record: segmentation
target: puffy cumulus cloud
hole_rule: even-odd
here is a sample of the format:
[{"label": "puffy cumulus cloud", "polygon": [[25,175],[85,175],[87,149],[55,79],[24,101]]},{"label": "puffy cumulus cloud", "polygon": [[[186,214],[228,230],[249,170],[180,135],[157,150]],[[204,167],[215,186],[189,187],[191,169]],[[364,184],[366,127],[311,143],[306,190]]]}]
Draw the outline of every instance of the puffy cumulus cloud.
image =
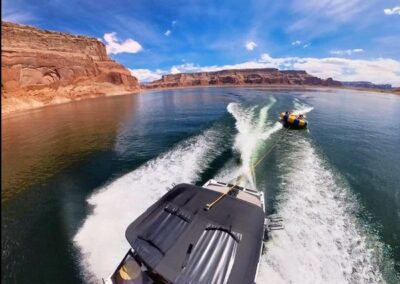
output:
[{"label": "puffy cumulus cloud", "polygon": [[170,73],[201,72],[208,72],[229,69],[264,68],[276,68],[286,70],[292,69],[297,70],[304,70],[313,75],[325,79],[331,77],[337,80],[344,81],[370,81],[374,83],[381,84],[389,83],[395,86],[400,86],[400,61],[388,58],[364,59],[353,59],[337,57],[320,58],[306,57],[279,57],[275,58],[264,52],[259,59],[238,64],[228,65],[199,66],[192,63],[187,63],[173,66],[170,70]]},{"label": "puffy cumulus cloud", "polygon": [[269,54],[263,54],[261,57],[260,62],[264,62],[266,66],[284,69],[289,69],[304,70],[313,75],[325,79],[329,77],[342,81],[369,81],[382,84],[387,83],[393,84],[395,86],[400,86],[400,61],[388,58],[366,59],[352,59],[336,57],[320,58],[314,58],[310,57],[306,58],[296,57],[272,58]]},{"label": "puffy cumulus cloud", "polygon": [[344,81],[369,81],[375,83],[384,84],[389,83],[395,86],[400,86],[400,61],[394,60],[395,59],[382,58],[366,60],[358,60],[342,58],[306,58],[305,60],[293,63],[293,69],[302,69],[318,77],[325,78],[332,77],[337,80]]},{"label": "puffy cumulus cloud", "polygon": [[245,46],[247,50],[251,51],[254,50],[255,47],[256,49],[257,45],[254,41],[249,41],[247,42],[246,42]]},{"label": "puffy cumulus cloud", "polygon": [[292,41],[291,45],[296,46],[301,44],[302,42],[299,40],[297,40],[293,42]]},{"label": "puffy cumulus cloud", "polygon": [[106,45],[106,49],[108,54],[130,53],[135,53],[139,52],[143,49],[141,45],[136,41],[132,39],[126,39],[125,41],[121,42],[119,40],[116,35],[116,32],[112,32],[110,33],[105,33],[103,37]]},{"label": "puffy cumulus cloud", "polygon": [[168,37],[169,36],[171,35],[171,30],[168,30],[163,34]]},{"label": "puffy cumulus cloud", "polygon": [[135,76],[139,81],[140,82],[149,82],[160,79],[166,72],[161,70],[152,71],[148,69],[129,69],[129,70],[133,76]]},{"label": "puffy cumulus cloud", "polygon": [[386,15],[396,15],[394,14],[400,15],[400,6],[394,6],[396,7],[385,9],[383,10]]},{"label": "puffy cumulus cloud", "polygon": [[196,65],[192,63],[187,63],[171,67],[170,72],[172,74],[183,73],[204,72],[210,72],[222,70],[227,69],[238,69],[259,68],[264,68],[265,64],[260,62],[254,61],[250,61],[242,63],[229,65],[218,66],[220,65],[204,66]]},{"label": "puffy cumulus cloud", "polygon": [[360,53],[364,51],[363,49],[359,48],[355,49],[339,50],[331,50],[330,53],[334,55],[341,55],[339,56],[346,55],[352,55],[354,53]]},{"label": "puffy cumulus cloud", "polygon": [[176,65],[171,67],[170,72],[172,74],[185,73],[200,72],[204,72],[211,71],[212,67],[204,67],[190,63],[183,63],[185,64]]}]

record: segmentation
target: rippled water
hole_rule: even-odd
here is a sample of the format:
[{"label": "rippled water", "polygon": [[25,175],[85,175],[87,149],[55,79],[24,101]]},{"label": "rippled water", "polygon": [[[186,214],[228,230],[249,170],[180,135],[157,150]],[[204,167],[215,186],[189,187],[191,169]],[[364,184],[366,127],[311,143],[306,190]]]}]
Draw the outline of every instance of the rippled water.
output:
[{"label": "rippled water", "polygon": [[[98,99],[40,109],[2,119],[3,132],[2,139],[2,280],[6,282],[95,282],[110,274],[128,247],[124,234],[128,224],[162,195],[171,183],[190,182],[201,184],[210,178],[228,181],[239,174],[245,174],[247,185],[265,191],[268,213],[277,213],[284,218],[285,230],[274,232],[263,257],[258,283],[398,283],[400,279],[400,153],[400,97],[394,95],[344,91],[311,91],[215,88],[147,92],[140,95]],[[279,111],[294,109],[307,113],[310,127],[308,131],[285,131],[276,121]],[[269,153],[254,173],[250,168],[264,153]]]}]

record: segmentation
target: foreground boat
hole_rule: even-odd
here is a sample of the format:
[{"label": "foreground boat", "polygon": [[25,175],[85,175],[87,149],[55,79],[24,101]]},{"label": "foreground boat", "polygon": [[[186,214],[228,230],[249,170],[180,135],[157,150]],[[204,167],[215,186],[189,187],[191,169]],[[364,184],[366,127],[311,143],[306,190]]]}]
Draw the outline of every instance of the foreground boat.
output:
[{"label": "foreground boat", "polygon": [[283,124],[285,127],[293,129],[302,129],[306,128],[308,123],[307,122],[304,115],[300,114],[299,115],[294,113],[295,112],[287,111],[285,112],[280,113],[280,120]]},{"label": "foreground boat", "polygon": [[131,248],[106,283],[220,283],[255,283],[264,240],[267,235],[266,229],[268,225],[265,218],[264,198],[263,193],[238,186],[210,180],[202,187],[186,184],[180,184],[175,186],[145,212],[129,225],[126,231],[126,236]]}]

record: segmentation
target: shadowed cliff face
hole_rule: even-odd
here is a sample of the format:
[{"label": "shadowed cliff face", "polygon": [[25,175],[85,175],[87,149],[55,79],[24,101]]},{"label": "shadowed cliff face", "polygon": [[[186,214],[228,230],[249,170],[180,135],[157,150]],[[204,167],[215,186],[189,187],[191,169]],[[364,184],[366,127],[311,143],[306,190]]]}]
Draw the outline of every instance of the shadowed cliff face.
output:
[{"label": "shadowed cliff face", "polygon": [[140,90],[138,82],[125,67],[108,58],[104,44],[93,38],[56,32],[51,32],[31,27],[6,22],[2,22],[2,112],[4,113],[83,98],[102,95],[109,95],[133,92]]},{"label": "shadowed cliff face", "polygon": [[144,88],[159,88],[182,87],[196,86],[229,85],[296,85],[319,86],[341,86],[341,83],[330,78],[324,80],[313,76],[304,71],[297,71],[293,70],[283,71],[273,68],[263,68],[261,69],[251,69],[229,70],[225,70],[213,72],[189,73],[185,73],[164,75],[161,79],[141,86]]}]

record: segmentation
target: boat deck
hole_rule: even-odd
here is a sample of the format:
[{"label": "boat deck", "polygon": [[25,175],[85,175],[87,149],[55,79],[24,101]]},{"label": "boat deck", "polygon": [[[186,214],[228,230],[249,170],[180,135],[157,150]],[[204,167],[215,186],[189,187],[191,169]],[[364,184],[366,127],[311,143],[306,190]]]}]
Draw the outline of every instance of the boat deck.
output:
[{"label": "boat deck", "polygon": [[161,283],[253,283],[255,278],[260,255],[264,228],[264,217],[263,202],[256,202],[256,194],[262,194],[255,191],[250,192],[239,190],[235,196],[227,195],[209,210],[205,210],[206,204],[215,200],[228,190],[232,185],[220,183],[210,182],[203,187],[186,184],[179,184],[172,189],[131,224],[127,227],[126,236],[135,254],[135,258],[147,268],[147,273],[162,279]]},{"label": "boat deck", "polygon": [[[263,203],[262,194],[259,193],[242,187],[238,187],[238,191],[236,195],[236,198],[253,204],[262,208],[263,208]],[[221,193],[225,193],[230,189],[231,189],[233,185],[229,185],[224,183],[213,181],[215,180],[211,180],[202,187],[207,188]]]}]

